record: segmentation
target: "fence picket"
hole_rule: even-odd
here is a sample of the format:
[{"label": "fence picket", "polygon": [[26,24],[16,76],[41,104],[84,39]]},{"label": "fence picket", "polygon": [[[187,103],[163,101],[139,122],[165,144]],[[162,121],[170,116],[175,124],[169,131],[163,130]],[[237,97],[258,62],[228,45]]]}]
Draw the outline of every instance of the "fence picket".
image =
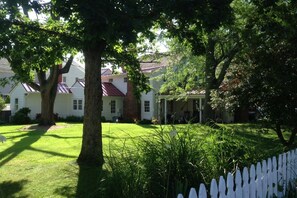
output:
[{"label": "fence picket", "polygon": [[277,180],[278,182],[277,174],[278,170],[277,172],[277,163],[275,155],[272,160],[272,179],[271,177],[272,181],[272,196],[277,196],[277,187],[278,183]]},{"label": "fence picket", "polygon": [[282,185],[283,189],[282,194],[284,197],[286,192],[287,186],[287,165],[286,167],[287,161],[287,154],[286,153],[282,154],[282,170],[281,168],[283,180],[283,187]]},{"label": "fence picket", "polygon": [[282,170],[283,164],[282,155],[281,153],[278,157],[278,164],[277,179],[278,181],[277,186],[278,184],[277,189],[277,197],[282,197],[282,191],[281,187],[283,186],[283,175]]},{"label": "fence picket", "polygon": [[[219,183],[214,179],[212,179],[209,193],[211,198],[233,198],[256,198],[267,197],[269,198],[277,196],[278,197],[282,197],[286,195],[288,187],[293,183],[290,182],[295,182],[297,178],[297,149],[295,149],[283,154],[281,154],[277,157],[269,158],[267,160],[263,160],[262,163],[258,162],[256,166],[251,165],[250,169],[244,166],[242,174],[240,170],[236,170],[235,177],[229,172],[227,176],[227,180],[225,180],[223,176],[220,176]],[[200,184],[199,191],[198,195],[195,188],[191,188],[189,194],[188,198],[207,198],[207,192],[206,188],[204,184]],[[184,198],[183,194],[178,194],[177,198]]]},{"label": "fence picket", "polygon": [[225,197],[231,198],[235,198],[234,183],[234,178],[232,174],[230,173],[228,173],[227,178],[227,196]]},{"label": "fence picket", "polygon": [[244,166],[243,173],[243,198],[249,198],[249,178],[248,169],[245,167]]},{"label": "fence picket", "polygon": [[182,194],[178,194],[177,198],[184,198]]},{"label": "fence picket", "polygon": [[192,188],[190,189],[189,198],[199,198],[197,197],[197,193],[195,189],[195,188]]},{"label": "fence picket", "polygon": [[210,190],[210,194],[211,198],[217,198],[218,196],[218,188],[217,183],[215,179],[212,179],[211,184]]},{"label": "fence picket", "polygon": [[252,164],[250,168],[250,191],[249,195],[250,193],[250,198],[256,198],[256,191],[255,176],[255,166]]},{"label": "fence picket", "polygon": [[267,197],[268,189],[268,184],[267,180],[268,176],[267,165],[266,160],[263,160],[262,163],[262,196],[260,197]]},{"label": "fence picket", "polygon": [[256,187],[256,197],[258,198],[262,198],[262,187],[263,189],[262,182],[262,170],[260,162],[258,162],[256,166],[256,179],[255,183]]},{"label": "fence picket", "polygon": [[240,170],[238,170],[236,171],[235,180],[235,184],[236,188],[235,193],[235,197],[243,197],[243,193],[242,182],[242,178]]},{"label": "fence picket", "polygon": [[224,176],[220,176],[219,181],[219,198],[225,198],[226,196],[225,191],[226,193],[226,183],[224,178],[222,177]]},{"label": "fence picket", "polygon": [[204,184],[200,184],[199,191],[199,198],[207,198],[207,193],[206,188]]}]

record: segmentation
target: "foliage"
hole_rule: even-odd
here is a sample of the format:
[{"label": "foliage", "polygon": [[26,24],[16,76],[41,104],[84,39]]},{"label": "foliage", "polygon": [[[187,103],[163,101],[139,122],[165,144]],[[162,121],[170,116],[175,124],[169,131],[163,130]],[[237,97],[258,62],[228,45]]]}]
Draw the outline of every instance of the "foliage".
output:
[{"label": "foliage", "polygon": [[0,95],[0,111],[2,111],[5,107],[5,101]]},{"label": "foliage", "polygon": [[[202,87],[205,91],[204,116],[204,122],[215,119],[215,113],[210,104],[211,98],[210,94],[212,90],[217,90],[221,84],[233,59],[240,49],[240,38],[239,33],[242,27],[242,25],[236,22],[235,12],[237,11],[236,6],[233,7],[232,0],[220,1],[220,2],[204,0],[206,1],[202,1],[184,2],[180,1],[180,7],[171,9],[168,13],[165,11],[164,18],[160,22],[161,27],[166,28],[170,36],[178,39],[182,44],[186,44],[189,48],[194,56],[190,59],[198,58],[194,68],[188,61],[184,63],[177,61],[176,65],[181,66],[181,72],[177,73],[177,76],[183,76],[179,79],[181,82],[182,88],[191,89],[197,89],[197,84],[202,84],[198,81],[203,81]],[[188,54],[185,56],[181,52],[177,59],[183,60],[184,58],[186,61],[192,55]],[[173,90],[175,89],[179,90],[178,86],[173,83],[168,83],[175,88],[169,87]],[[204,72],[200,72],[202,67]]]},{"label": "foliage", "polygon": [[[296,114],[297,100],[296,90],[297,82],[297,53],[295,43],[297,39],[296,35],[296,5],[295,1],[276,1],[270,4],[266,4],[261,1],[251,1],[249,12],[245,12],[244,15],[248,25],[243,33],[244,43],[244,54],[241,54],[240,66],[235,64],[235,66],[226,89],[224,95],[228,103],[253,107],[258,110],[260,116],[274,124],[274,128],[283,144],[289,146],[293,143],[297,130],[297,112]],[[291,137],[286,141],[282,134],[282,129],[291,131]]]},{"label": "foliage", "polygon": [[69,122],[78,123],[82,123],[83,121],[83,117],[77,116],[67,116],[64,120],[64,122]]},{"label": "foliage", "polygon": [[172,39],[169,43],[169,50],[170,48],[168,59],[168,66],[166,69],[166,73],[162,74],[161,78],[163,78],[164,82],[160,90],[160,93],[183,97],[190,91],[204,87],[204,67],[205,61],[203,56],[196,56],[192,53],[191,48],[186,42],[181,43],[176,39]]},{"label": "foliage", "polygon": [[146,180],[146,185],[148,197],[174,197],[180,192],[186,192],[190,186],[194,186],[203,181],[202,174],[203,174],[202,165],[203,159],[199,148],[201,145],[200,139],[192,133],[190,128],[182,130],[178,130],[174,127],[169,131],[162,129],[158,130],[153,138],[149,140],[143,139],[140,143],[139,147],[142,148],[142,158],[141,160],[144,168],[144,172]]},{"label": "foliage", "polygon": [[[113,151],[109,151],[106,160],[106,166],[108,173],[104,178],[103,188],[105,197],[145,197],[144,184],[146,178],[143,177],[142,169],[142,165],[139,159],[141,156],[136,152],[127,148],[123,145],[115,149],[113,147]],[[118,187],[115,189],[114,187]]]},{"label": "foliage", "polygon": [[29,116],[27,115],[32,111],[28,108],[25,107],[20,109],[11,117],[11,123],[16,124],[27,124],[31,123],[31,120]]},{"label": "foliage", "polygon": [[10,96],[8,96],[10,95],[6,96],[5,101],[6,104],[9,104],[10,102]]},{"label": "foliage", "polygon": [[221,128],[214,130],[209,130],[207,135],[208,137],[208,141],[204,146],[205,156],[209,164],[208,169],[207,175],[204,177],[211,178],[215,178],[219,175],[226,175],[228,172],[235,173],[236,169],[241,169],[245,166],[247,166],[252,163],[256,163],[257,158],[253,153],[255,152],[253,147],[248,147],[242,142],[236,139],[235,131],[228,129],[219,127]]}]

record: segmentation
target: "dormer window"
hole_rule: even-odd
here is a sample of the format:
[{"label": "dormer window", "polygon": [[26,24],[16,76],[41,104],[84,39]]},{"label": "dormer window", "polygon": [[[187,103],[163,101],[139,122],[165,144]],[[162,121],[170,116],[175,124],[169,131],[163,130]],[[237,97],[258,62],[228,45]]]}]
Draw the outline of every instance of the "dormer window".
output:
[{"label": "dormer window", "polygon": [[111,79],[108,80],[110,84],[111,83],[113,82],[113,81],[112,77]]}]

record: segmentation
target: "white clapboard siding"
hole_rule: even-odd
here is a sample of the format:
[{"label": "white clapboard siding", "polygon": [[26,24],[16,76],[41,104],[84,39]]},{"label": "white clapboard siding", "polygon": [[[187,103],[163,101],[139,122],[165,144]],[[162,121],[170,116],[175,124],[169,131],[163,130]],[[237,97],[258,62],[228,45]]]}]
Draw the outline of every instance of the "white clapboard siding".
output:
[{"label": "white clapboard siding", "polygon": [[[296,181],[297,177],[297,149],[281,154],[277,157],[269,158],[260,162],[255,165],[251,165],[250,168],[244,167],[242,171],[236,169],[235,176],[228,172],[227,180],[222,176],[219,177],[219,183],[214,179],[212,179],[209,191],[208,191],[210,198],[259,198],[266,197],[271,198],[276,196],[278,197],[282,197],[286,196],[288,187]],[[204,184],[200,184],[198,195],[195,188],[191,188],[189,194],[188,198],[207,198],[207,190]],[[181,193],[176,197],[181,198],[185,198]]]}]

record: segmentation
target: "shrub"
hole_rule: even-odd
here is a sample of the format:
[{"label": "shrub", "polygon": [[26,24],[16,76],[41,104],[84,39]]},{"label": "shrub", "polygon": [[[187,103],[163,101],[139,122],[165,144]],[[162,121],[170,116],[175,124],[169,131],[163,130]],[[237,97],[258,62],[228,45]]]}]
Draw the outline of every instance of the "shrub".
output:
[{"label": "shrub", "polygon": [[152,124],[152,121],[147,119],[144,119],[140,121],[136,124]]},{"label": "shrub", "polygon": [[0,96],[0,111],[2,111],[5,107],[5,103],[4,99]]},{"label": "shrub", "polygon": [[104,193],[107,197],[113,198],[122,197],[145,197],[145,186],[146,178],[143,177],[143,169],[142,165],[140,161],[140,156],[134,151],[129,152],[128,148],[120,148],[109,152],[108,156],[107,154],[105,167],[108,169],[108,172],[105,176],[103,185]]},{"label": "shrub", "polygon": [[101,116],[101,122],[106,122],[106,118],[103,116]]},{"label": "shrub", "polygon": [[10,103],[10,96],[8,94],[5,98],[5,103],[8,104]]},{"label": "shrub", "polygon": [[63,120],[66,122],[78,123],[82,123],[83,121],[83,117],[79,116],[77,116],[71,115],[73,116],[68,116]]},{"label": "shrub", "polygon": [[206,161],[205,165],[209,167],[206,177],[210,179],[207,180],[210,182],[211,178],[215,178],[221,175],[225,175],[229,172],[234,173],[238,167],[240,169],[258,161],[258,157],[254,155],[254,148],[248,147],[242,142],[235,137],[235,131],[228,130],[221,127],[217,129],[211,129],[207,134],[207,140],[203,146]]},{"label": "shrub", "polygon": [[14,116],[11,117],[11,123],[16,124],[27,124],[31,123],[31,120],[29,116],[27,115],[32,111],[28,108],[27,107],[23,108],[19,109],[20,110],[16,112]]},{"label": "shrub", "polygon": [[190,187],[193,187],[204,181],[202,175],[201,162],[203,161],[200,148],[201,146],[198,136],[191,132],[190,125],[188,127],[178,131],[173,127],[171,131],[169,132],[163,129],[157,132],[154,138],[144,139],[141,142],[139,148],[142,148],[142,163],[146,180],[146,187],[147,197],[174,197],[180,192],[187,194]]}]

